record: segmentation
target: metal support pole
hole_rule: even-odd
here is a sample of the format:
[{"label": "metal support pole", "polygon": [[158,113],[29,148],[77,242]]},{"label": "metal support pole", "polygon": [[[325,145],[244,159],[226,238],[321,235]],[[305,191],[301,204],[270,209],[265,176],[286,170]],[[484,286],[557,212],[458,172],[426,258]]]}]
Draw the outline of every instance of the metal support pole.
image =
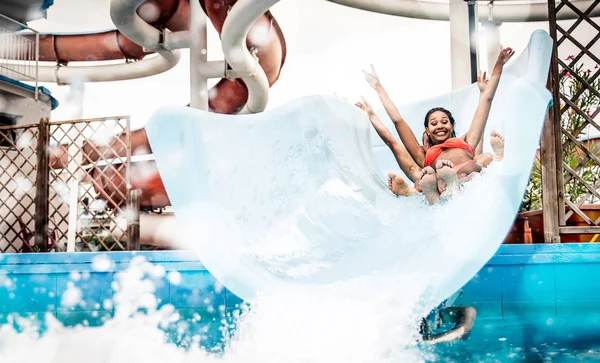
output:
[{"label": "metal support pole", "polygon": [[49,120],[46,118],[41,118],[39,124],[37,147],[37,162],[36,185],[35,214],[35,236],[34,243],[37,250],[44,252],[48,252],[48,205],[49,183],[49,161],[48,142]]},{"label": "metal support pole", "polygon": [[39,33],[36,32],[35,41],[35,92],[34,96],[36,101],[38,100],[39,94],[39,87],[38,89],[39,81],[39,46],[40,38]]},{"label": "metal support pole", "polygon": [[477,26],[476,5],[476,1],[470,0],[467,2],[468,12],[468,18],[469,40],[469,52],[471,81],[472,83],[477,82],[478,70],[478,63],[477,52],[478,48],[477,33],[478,33]]},{"label": "metal support pole", "polygon": [[207,77],[202,73],[200,69],[207,61],[207,18],[198,0],[191,0],[190,3],[190,107],[207,111],[209,98],[208,95],[208,88]]},{"label": "metal support pole", "polygon": [[467,3],[464,1],[449,1],[449,8],[450,29],[451,45],[451,59],[452,89],[455,90],[470,85],[472,82],[471,72],[470,43],[469,20]]},{"label": "metal support pole", "polygon": [[491,20],[487,19],[480,22],[485,29],[486,48],[487,62],[486,67],[488,74],[491,74],[495,65],[500,49],[501,44],[500,39],[500,26],[502,22],[493,19]]},{"label": "metal support pole", "polygon": [[128,197],[129,199],[128,204],[130,209],[130,213],[128,213],[127,228],[128,242],[128,250],[132,251],[136,251],[140,250],[140,196],[141,192],[137,189],[132,189],[134,190],[130,190]]}]

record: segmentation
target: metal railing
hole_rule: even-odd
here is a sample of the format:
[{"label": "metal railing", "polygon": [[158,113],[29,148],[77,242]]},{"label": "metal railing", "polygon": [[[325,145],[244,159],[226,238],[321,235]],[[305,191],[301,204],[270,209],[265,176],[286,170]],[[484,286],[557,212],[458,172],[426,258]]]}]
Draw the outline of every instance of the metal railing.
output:
[{"label": "metal railing", "polygon": [[0,18],[13,23],[24,29],[31,31],[34,36],[35,40],[8,29],[0,27],[0,75],[13,79],[20,79],[34,83],[34,99],[38,100],[39,58],[39,32],[25,25],[0,13]]}]

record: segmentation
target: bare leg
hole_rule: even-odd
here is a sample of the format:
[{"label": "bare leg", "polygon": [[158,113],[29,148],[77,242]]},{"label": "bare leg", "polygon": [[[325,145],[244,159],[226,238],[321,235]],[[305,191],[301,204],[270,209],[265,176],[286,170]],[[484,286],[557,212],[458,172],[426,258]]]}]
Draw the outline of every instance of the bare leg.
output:
[{"label": "bare leg", "polygon": [[437,181],[437,177],[434,169],[428,166],[424,168],[421,172],[420,185],[430,205],[432,205],[439,201],[440,195],[438,188]]},{"label": "bare leg", "polygon": [[388,173],[388,185],[391,191],[397,196],[408,196],[419,193],[415,188],[407,184],[405,180],[399,177],[393,173]]},{"label": "bare leg", "polygon": [[416,182],[420,177],[420,173],[421,169],[416,163],[410,155],[406,149],[401,143],[397,142],[391,148],[393,154],[400,168],[404,173],[412,182]]},{"label": "bare leg", "polygon": [[491,138],[490,142],[494,153],[494,160],[502,160],[504,155],[504,137],[495,130],[492,130],[490,136],[491,134]]},{"label": "bare leg", "polygon": [[477,156],[483,153],[483,136],[477,145],[475,149],[475,156]]},{"label": "bare leg", "polygon": [[455,171],[453,163],[448,160],[438,160],[436,164],[436,168],[438,177],[444,182],[445,188],[444,195],[454,195],[458,190],[459,182],[456,170]]}]

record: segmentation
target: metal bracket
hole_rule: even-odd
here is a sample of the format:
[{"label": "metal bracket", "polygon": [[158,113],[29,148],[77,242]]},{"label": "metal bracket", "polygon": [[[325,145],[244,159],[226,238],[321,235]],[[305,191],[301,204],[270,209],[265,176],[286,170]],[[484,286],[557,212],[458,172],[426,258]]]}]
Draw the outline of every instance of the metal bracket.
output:
[{"label": "metal bracket", "polygon": [[257,69],[259,66],[259,59],[257,55],[258,51],[258,48],[256,47],[252,47],[248,49],[250,53],[253,57],[255,61],[254,69],[252,71],[250,75],[250,76],[254,76],[256,73]]},{"label": "metal bracket", "polygon": [[164,49],[165,50],[169,50],[164,46],[165,42],[165,34],[164,30],[157,29],[159,33],[159,39],[157,43],[157,47],[152,49],[149,49],[145,47],[142,47],[143,51],[146,52],[155,52],[158,50]]},{"label": "metal bracket", "polygon": [[225,66],[224,73],[224,77],[231,80],[244,77],[251,77],[255,75],[259,66],[259,59],[257,55],[258,51],[258,48],[252,47],[248,49],[250,53],[253,57],[255,61],[254,68],[251,72],[247,73],[241,74],[232,69],[228,62],[225,60],[224,62]]},{"label": "metal bracket", "polygon": [[224,78],[225,78],[229,80],[233,80],[237,78],[240,78],[238,74],[234,71],[226,60],[224,62]]}]

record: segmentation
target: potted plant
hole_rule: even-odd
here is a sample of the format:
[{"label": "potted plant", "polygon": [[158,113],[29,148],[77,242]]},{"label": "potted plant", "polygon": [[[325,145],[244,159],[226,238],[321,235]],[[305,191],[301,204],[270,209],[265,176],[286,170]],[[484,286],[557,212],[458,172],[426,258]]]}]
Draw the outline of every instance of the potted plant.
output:
[{"label": "potted plant", "polygon": [[[591,221],[600,218],[600,204],[596,204],[599,200],[593,194],[589,193],[587,188],[579,179],[591,186],[598,186],[600,182],[600,165],[586,155],[581,148],[572,142],[563,134],[562,139],[563,148],[562,152],[564,164],[568,165],[570,169],[576,171],[578,177],[574,177],[563,167],[564,188],[563,192],[564,198],[572,201],[577,204],[582,201],[586,204],[580,205],[580,209]],[[538,153],[532,169],[531,176],[522,201],[521,208],[504,243],[539,243],[544,241],[542,199],[542,188],[541,165]],[[560,93],[572,100],[575,105],[589,116],[600,106],[600,98],[596,94],[600,92],[600,78],[590,82],[592,70],[586,68],[580,63],[573,67],[576,77],[568,73],[559,81]],[[569,108],[569,112],[564,112],[561,117],[561,127],[583,143],[590,152],[600,159],[600,138],[582,140],[586,129],[587,122],[582,115]],[[589,242],[595,235],[567,235],[561,236],[561,242]],[[574,212],[566,221],[566,226],[587,226],[587,222]],[[589,83],[596,93],[588,91],[578,77]],[[572,61],[574,57],[570,56],[565,60]],[[560,106],[565,106],[563,101]]]}]

